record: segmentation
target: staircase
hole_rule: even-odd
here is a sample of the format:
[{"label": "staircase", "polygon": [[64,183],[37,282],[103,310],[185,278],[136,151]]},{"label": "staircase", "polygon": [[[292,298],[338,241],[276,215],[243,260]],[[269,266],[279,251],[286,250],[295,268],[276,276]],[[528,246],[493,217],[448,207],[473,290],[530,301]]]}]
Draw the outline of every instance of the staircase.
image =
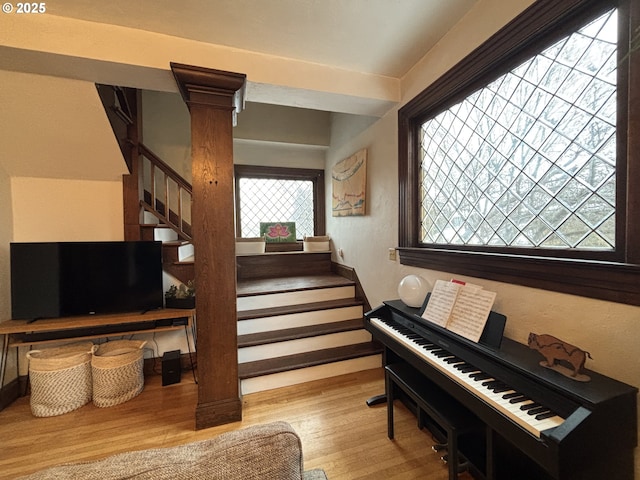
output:
[{"label": "staircase", "polygon": [[[356,281],[333,272],[330,252],[289,252],[237,256],[238,360],[242,394],[250,393],[358,371],[381,367],[381,347],[373,342],[370,335],[363,327],[364,300]],[[140,226],[142,240],[163,241],[163,269],[183,284],[195,278],[193,246],[190,242],[190,213],[186,207],[191,202],[180,199],[190,199],[190,186],[143,145],[139,150],[143,161],[141,185],[145,186],[140,204],[143,210],[143,222]],[[348,276],[355,277],[355,273],[345,268]]]},{"label": "staircase", "polygon": [[179,239],[177,234],[172,228],[165,224],[159,223],[159,220],[149,212],[145,211],[143,217],[144,223],[140,225],[142,240],[153,240],[162,242],[163,270],[180,282],[185,284],[195,278],[194,265],[194,249],[193,244],[188,241]]},{"label": "staircase", "polygon": [[[330,253],[287,252],[279,254],[245,255],[238,256],[238,359],[242,393],[246,394],[338,375],[381,367],[381,347],[371,340],[371,336],[363,327],[364,301],[356,296],[357,282],[331,272]],[[260,277],[260,271],[280,271],[280,277]]]},{"label": "staircase", "polygon": [[[367,304],[354,272],[342,267],[341,276],[332,270],[339,268],[331,263],[330,252],[311,253],[295,252],[237,256],[238,356],[242,393],[249,393],[357,371],[381,367],[381,347],[372,342],[370,334],[363,328],[363,311]],[[158,240],[163,242],[164,270],[183,284],[195,278],[193,245],[191,241],[191,186],[175,171],[140,142],[139,93],[134,89],[98,85],[98,92],[131,174],[123,180],[123,193],[125,208],[125,237],[129,239]],[[139,212],[144,212],[138,232]]]}]

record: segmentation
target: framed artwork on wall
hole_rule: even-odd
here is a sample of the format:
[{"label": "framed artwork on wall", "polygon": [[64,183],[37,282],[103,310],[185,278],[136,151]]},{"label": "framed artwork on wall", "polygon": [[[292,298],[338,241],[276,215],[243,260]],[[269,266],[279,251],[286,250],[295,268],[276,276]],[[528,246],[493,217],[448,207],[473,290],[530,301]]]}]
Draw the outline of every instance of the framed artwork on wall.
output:
[{"label": "framed artwork on wall", "polygon": [[366,172],[367,150],[362,149],[351,156],[337,163],[332,170],[332,215],[335,217],[350,216],[362,216],[366,214]]}]

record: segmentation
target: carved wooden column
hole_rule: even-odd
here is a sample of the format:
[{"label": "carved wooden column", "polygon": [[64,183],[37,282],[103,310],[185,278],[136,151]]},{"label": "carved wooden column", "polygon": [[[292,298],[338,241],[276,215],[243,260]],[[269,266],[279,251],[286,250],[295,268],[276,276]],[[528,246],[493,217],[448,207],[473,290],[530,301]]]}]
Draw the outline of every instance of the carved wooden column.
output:
[{"label": "carved wooden column", "polygon": [[244,90],[246,75],[171,63],[171,67],[182,95],[189,108],[191,120],[193,194],[192,199],[192,229],[195,252],[195,279],[197,295],[198,404],[196,410],[196,430],[239,420],[243,417],[238,375],[237,344],[236,273],[234,212],[233,140],[232,136],[233,116],[239,93]]}]

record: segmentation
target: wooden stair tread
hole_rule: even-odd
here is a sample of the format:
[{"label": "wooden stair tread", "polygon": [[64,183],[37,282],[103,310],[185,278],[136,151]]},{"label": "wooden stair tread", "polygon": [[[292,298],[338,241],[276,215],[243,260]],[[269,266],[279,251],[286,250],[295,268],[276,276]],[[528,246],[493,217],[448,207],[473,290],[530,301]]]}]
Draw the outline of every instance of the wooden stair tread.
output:
[{"label": "wooden stair tread", "polygon": [[239,364],[239,375],[240,379],[244,379],[288,371],[335,362],[347,360],[372,355],[380,354],[383,349],[377,342],[366,342],[357,344],[337,347],[279,357]]},{"label": "wooden stair tread", "polygon": [[354,298],[339,299],[291,305],[239,311],[237,314],[238,321],[251,319],[268,317],[282,315],[303,313],[312,311],[325,310],[355,306],[359,306],[363,304],[361,300]]},{"label": "wooden stair tread", "polygon": [[284,293],[325,288],[348,286],[354,286],[355,282],[339,275],[331,274],[323,275],[310,275],[268,278],[239,280],[237,284],[237,296],[240,297],[258,295],[263,295],[277,293]]},{"label": "wooden stair tread", "polygon": [[241,335],[238,336],[238,347],[245,347],[275,343],[285,341],[343,332],[357,330],[363,328],[363,318],[347,320],[322,324],[311,325],[307,326]]}]

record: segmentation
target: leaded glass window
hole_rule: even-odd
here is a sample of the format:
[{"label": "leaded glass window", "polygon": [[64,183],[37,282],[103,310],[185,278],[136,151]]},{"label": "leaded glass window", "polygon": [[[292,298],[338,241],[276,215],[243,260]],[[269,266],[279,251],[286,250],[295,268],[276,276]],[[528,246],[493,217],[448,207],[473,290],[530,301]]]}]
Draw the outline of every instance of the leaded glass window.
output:
[{"label": "leaded glass window", "polygon": [[626,303],[640,305],[640,173],[640,138],[637,127],[640,123],[640,51],[632,39],[640,30],[640,8],[635,0],[570,0],[537,0],[398,110],[399,190],[399,250],[400,264]]},{"label": "leaded glass window", "polygon": [[296,222],[296,234],[298,238],[314,235],[314,221],[313,182],[306,180],[293,180],[270,178],[240,178],[239,187],[241,230],[241,237],[254,237],[259,236],[261,222]]},{"label": "leaded glass window", "polygon": [[423,123],[419,132],[420,168],[419,172],[420,219],[419,242],[428,244],[526,247],[530,248],[615,250],[616,174],[616,140],[617,10],[611,10],[572,34],[568,35],[441,113]]},{"label": "leaded glass window", "polygon": [[234,165],[235,183],[236,237],[255,237],[260,235],[260,222],[295,222],[297,239],[301,239],[306,236],[321,235],[325,234],[324,181],[324,170],[297,168],[250,165]]}]

